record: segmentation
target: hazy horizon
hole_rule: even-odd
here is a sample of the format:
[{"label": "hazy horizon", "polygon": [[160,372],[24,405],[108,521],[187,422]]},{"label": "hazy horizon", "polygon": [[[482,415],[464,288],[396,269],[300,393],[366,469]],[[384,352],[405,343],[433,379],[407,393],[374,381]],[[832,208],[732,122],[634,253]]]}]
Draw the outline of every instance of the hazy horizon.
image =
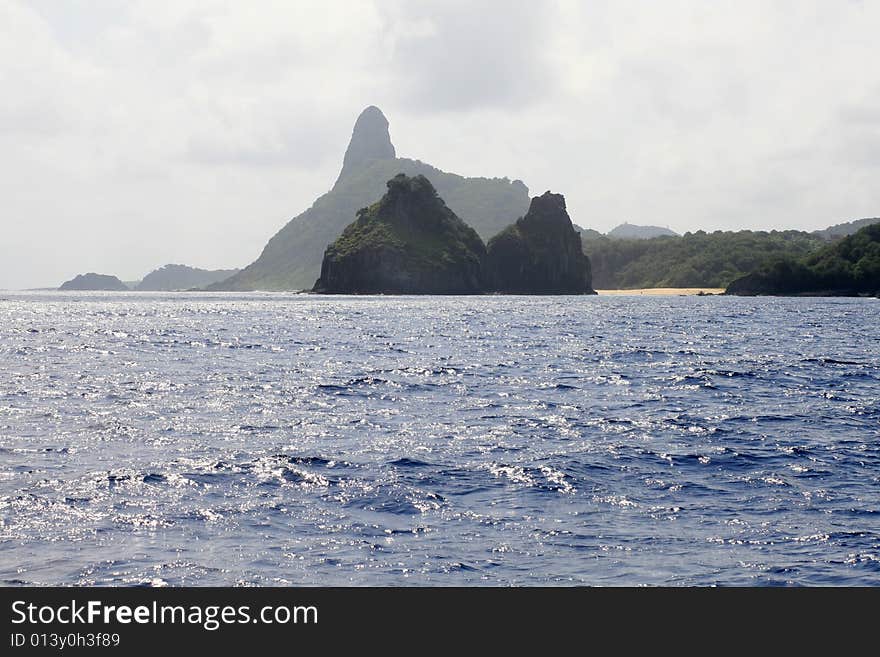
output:
[{"label": "hazy horizon", "polygon": [[675,230],[816,229],[880,213],[880,70],[873,66],[880,7],[861,2],[597,3],[406,2],[322,3],[127,2],[0,1],[0,131],[4,209],[0,288],[54,287],[77,274],[92,271],[134,281],[163,264],[177,263],[209,269],[243,268],[256,258],[270,237],[333,185],[355,120],[364,107],[375,104],[386,114],[397,153],[460,175],[522,179],[533,196],[548,190],[564,194],[574,223],[604,232],[623,222],[664,226]]}]

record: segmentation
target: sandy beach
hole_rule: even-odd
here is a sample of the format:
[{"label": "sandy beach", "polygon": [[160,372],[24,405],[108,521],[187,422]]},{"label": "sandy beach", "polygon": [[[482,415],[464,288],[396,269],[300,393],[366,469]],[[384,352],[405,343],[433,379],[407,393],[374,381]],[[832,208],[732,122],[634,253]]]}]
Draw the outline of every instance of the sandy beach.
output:
[{"label": "sandy beach", "polygon": [[643,288],[641,289],[627,289],[597,290],[599,295],[624,295],[628,296],[633,295],[658,296],[688,295],[707,294],[720,294],[724,292],[724,288]]}]

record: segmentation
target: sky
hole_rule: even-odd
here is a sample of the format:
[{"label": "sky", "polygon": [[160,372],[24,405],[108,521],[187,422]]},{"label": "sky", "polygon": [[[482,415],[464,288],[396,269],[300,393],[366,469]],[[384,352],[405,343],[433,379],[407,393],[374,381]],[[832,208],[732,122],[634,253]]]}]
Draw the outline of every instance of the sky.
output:
[{"label": "sky", "polygon": [[666,226],[676,230],[813,229],[880,213],[880,68],[877,57],[880,2],[832,1],[598,2],[551,0],[480,2],[473,0],[320,2],[179,0],[0,0],[0,289],[55,286],[79,273],[94,271],[133,281],[169,262],[208,268],[242,267],[253,261],[271,236],[334,184],[356,116],[369,104],[383,109],[398,153],[462,175],[522,179],[534,195],[550,190],[564,194],[574,223],[604,232],[623,222]]}]

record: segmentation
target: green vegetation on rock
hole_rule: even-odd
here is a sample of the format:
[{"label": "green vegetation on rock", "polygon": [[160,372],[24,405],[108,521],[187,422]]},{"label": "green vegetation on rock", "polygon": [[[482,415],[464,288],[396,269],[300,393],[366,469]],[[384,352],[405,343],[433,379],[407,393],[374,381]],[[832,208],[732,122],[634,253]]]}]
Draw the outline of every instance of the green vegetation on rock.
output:
[{"label": "green vegetation on rock", "polygon": [[449,209],[426,177],[399,174],[387,182],[387,191],[378,202],[357,211],[357,217],[325,251],[320,276],[313,291],[324,293],[380,294],[467,294],[483,291],[482,264],[485,254],[485,246],[477,233]]},{"label": "green vegetation on rock", "polygon": [[799,259],[785,258],[769,264],[731,283],[727,289],[726,294],[748,295],[880,295],[880,224],[874,223],[839,241],[831,244],[808,256]]}]

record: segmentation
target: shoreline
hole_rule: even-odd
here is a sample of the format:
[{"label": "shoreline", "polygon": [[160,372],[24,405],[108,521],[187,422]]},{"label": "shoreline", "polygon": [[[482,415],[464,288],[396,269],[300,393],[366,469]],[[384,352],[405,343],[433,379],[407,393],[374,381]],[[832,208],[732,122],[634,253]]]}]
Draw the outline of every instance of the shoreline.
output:
[{"label": "shoreline", "polygon": [[725,288],[719,288],[698,287],[694,288],[650,288],[628,289],[597,289],[596,291],[600,296],[604,295],[615,296],[674,296],[705,295],[715,295],[724,293]]}]

